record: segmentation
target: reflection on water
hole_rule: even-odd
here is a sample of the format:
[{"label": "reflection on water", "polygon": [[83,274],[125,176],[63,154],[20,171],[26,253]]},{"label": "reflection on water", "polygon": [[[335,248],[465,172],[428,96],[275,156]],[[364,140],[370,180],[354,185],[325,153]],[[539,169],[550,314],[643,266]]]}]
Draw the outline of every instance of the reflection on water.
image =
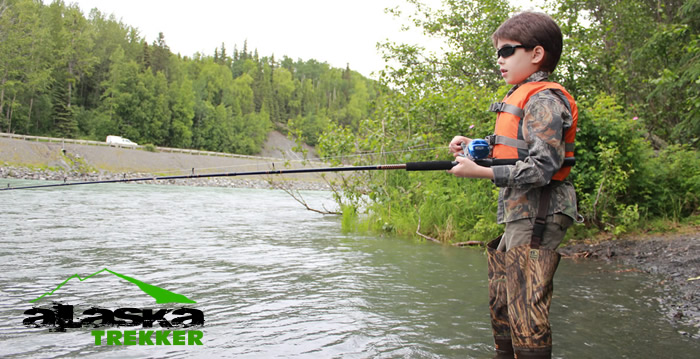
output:
[{"label": "reflection on water", "polygon": [[[485,257],[480,250],[455,248],[403,238],[341,233],[339,218],[307,211],[280,191],[117,184],[0,192],[0,357],[113,357],[352,358],[487,358],[491,353]],[[637,273],[616,273],[614,268],[595,263],[563,260],[556,277],[552,316],[556,357],[577,358],[695,357],[700,350],[699,341],[682,337],[658,312],[650,277]],[[30,301],[51,290],[74,273],[85,276],[105,268],[192,298],[205,316],[203,346],[95,346],[89,328],[69,329],[63,333],[22,326],[24,311],[33,307]],[[38,305],[48,308],[53,300],[74,305],[77,317],[86,308],[175,308],[181,305],[155,304],[153,299],[121,279],[103,273],[83,282],[71,281]],[[327,192],[304,192],[306,198],[314,207],[334,206]]]}]

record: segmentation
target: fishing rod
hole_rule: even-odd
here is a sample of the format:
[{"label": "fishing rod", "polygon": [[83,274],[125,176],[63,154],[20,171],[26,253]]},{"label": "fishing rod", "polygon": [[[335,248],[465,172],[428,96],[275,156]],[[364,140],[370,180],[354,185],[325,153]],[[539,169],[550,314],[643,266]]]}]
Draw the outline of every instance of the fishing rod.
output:
[{"label": "fishing rod", "polygon": [[[312,168],[298,169],[269,170],[242,172],[231,172],[204,174],[197,174],[147,177],[114,179],[106,180],[55,183],[49,184],[21,186],[15,187],[8,186],[0,189],[0,191],[43,188],[81,185],[96,184],[119,183],[146,181],[188,179],[243,176],[270,175],[308,173],[331,172],[358,171],[383,170],[395,170],[404,169],[407,171],[424,171],[449,170],[459,163],[456,161],[426,161],[424,162],[410,162],[403,164],[391,164],[356,166]],[[474,160],[475,163],[484,167],[488,167],[502,165],[513,165],[519,160],[515,159],[494,159],[488,158]],[[565,159],[563,166],[573,166],[575,163],[575,158],[571,157]]]}]

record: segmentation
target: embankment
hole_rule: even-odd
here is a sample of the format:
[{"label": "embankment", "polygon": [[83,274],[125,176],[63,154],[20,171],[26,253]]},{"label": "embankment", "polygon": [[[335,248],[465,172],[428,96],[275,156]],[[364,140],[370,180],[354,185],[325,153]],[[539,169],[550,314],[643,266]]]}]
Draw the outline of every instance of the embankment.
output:
[{"label": "embankment", "polygon": [[[243,156],[209,153],[193,151],[189,153],[176,153],[157,150],[152,152],[139,148],[127,148],[62,142],[59,138],[52,142],[0,137],[0,177],[9,178],[68,181],[81,180],[100,180],[127,177],[138,177],[235,172],[261,171],[273,169],[284,169],[286,164],[289,168],[320,167],[318,162],[304,164],[297,160],[301,155],[289,151],[294,144],[279,133],[271,133],[263,151],[269,157]],[[171,183],[186,185],[267,188],[275,187],[273,183],[283,183],[296,189],[328,189],[328,185],[319,174],[296,174],[287,176],[227,177],[171,181]]]}]

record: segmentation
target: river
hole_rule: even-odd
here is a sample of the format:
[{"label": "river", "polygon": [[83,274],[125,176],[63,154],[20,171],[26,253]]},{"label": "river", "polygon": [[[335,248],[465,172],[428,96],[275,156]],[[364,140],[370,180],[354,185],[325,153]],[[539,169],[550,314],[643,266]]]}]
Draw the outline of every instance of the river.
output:
[{"label": "river", "polygon": [[[480,249],[454,247],[388,235],[343,233],[339,216],[323,215],[305,209],[282,191],[129,184],[110,184],[0,192],[0,357],[23,358],[77,357],[102,358],[488,358],[493,353],[488,311],[486,257]],[[563,260],[555,278],[555,292],[551,311],[555,358],[695,358],[700,351],[700,341],[683,335],[664,318],[656,300],[658,278],[596,262]],[[69,328],[62,332],[45,326],[25,326],[23,322],[32,307],[51,309],[54,302],[74,306],[76,322],[86,308],[194,308],[204,313],[204,325],[183,330],[200,330],[202,345],[96,345],[91,327]],[[76,274],[84,278],[104,268],[190,298],[195,304],[159,304],[136,286],[104,271],[82,281],[73,279],[35,303],[31,302]],[[301,192],[312,207],[335,208],[329,192]],[[3,179],[2,186],[25,184],[33,182]],[[98,330],[142,330],[134,327],[103,327]],[[156,323],[152,330],[162,330]]]}]

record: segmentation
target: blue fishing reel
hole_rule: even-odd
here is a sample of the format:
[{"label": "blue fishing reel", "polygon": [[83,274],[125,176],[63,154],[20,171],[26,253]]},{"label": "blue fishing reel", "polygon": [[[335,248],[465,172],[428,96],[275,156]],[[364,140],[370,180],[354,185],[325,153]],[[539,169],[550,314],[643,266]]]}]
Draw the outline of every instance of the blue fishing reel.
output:
[{"label": "blue fishing reel", "polygon": [[[474,160],[479,160],[484,159],[488,157],[490,152],[489,144],[486,140],[482,139],[473,139],[469,144],[466,149],[465,153],[468,153],[470,157]],[[462,149],[464,150],[465,145]]]}]

